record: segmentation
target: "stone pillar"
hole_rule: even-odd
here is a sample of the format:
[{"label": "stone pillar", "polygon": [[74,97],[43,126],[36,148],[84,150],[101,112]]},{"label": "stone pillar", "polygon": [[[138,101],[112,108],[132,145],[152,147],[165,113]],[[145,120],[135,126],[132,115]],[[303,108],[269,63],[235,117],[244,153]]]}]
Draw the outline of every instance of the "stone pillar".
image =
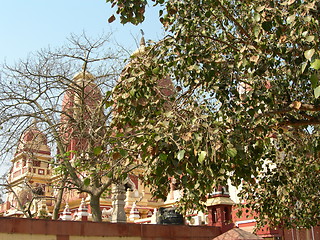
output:
[{"label": "stone pillar", "polygon": [[124,205],[125,207],[125,201],[124,201],[126,197],[125,193],[126,193],[124,185],[118,184],[114,184],[112,187],[112,203],[113,209],[111,218],[111,222],[115,223],[122,222],[126,222],[126,215]]},{"label": "stone pillar", "polygon": [[154,208],[153,215],[151,217],[151,224],[156,224],[157,222],[157,214],[158,216],[157,211],[158,211],[157,208]]},{"label": "stone pillar", "polygon": [[176,181],[174,177],[171,177],[170,182],[170,187],[169,198],[170,200],[174,200],[174,195],[175,185]]}]

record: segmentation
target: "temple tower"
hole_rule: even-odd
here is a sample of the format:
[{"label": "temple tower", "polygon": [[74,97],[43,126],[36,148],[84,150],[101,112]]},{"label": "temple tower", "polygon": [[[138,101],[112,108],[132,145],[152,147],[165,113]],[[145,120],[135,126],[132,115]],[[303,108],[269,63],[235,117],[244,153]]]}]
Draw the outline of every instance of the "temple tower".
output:
[{"label": "temple tower", "polygon": [[[101,91],[94,81],[95,81],[95,77],[89,72],[84,70],[74,75],[72,85],[71,83],[65,94],[62,101],[62,108],[61,121],[62,125],[60,130],[67,147],[66,151],[75,151],[85,150],[88,146],[88,142],[85,136],[88,132],[89,128],[103,124],[104,124],[103,112],[100,107],[102,99]],[[72,153],[71,159],[75,153]]]},{"label": "temple tower", "polygon": [[10,202],[10,208],[5,215],[16,215],[20,208],[19,204],[24,205],[32,199],[37,199],[49,197],[51,196],[51,190],[50,186],[51,180],[51,171],[50,167],[51,155],[51,151],[47,143],[47,138],[45,134],[39,130],[36,122],[35,122],[27,128],[23,133],[20,138],[14,158],[11,160],[12,164],[8,177],[8,183],[10,187],[10,190],[7,196],[7,202]]}]

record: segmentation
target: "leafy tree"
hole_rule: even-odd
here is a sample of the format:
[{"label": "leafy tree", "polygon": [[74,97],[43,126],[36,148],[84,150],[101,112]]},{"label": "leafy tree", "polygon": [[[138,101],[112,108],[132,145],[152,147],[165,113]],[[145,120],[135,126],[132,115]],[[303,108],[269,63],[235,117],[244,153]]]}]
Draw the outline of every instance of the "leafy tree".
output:
[{"label": "leafy tree", "polygon": [[87,193],[91,198],[90,203],[93,221],[101,221],[100,198],[113,184],[121,183],[130,171],[139,165],[132,160],[125,158],[127,151],[122,145],[126,140],[115,135],[110,122],[112,111],[111,107],[112,103],[110,92],[119,75],[122,60],[120,51],[103,47],[109,42],[106,35],[96,40],[83,35],[70,37],[68,45],[56,50],[47,49],[30,56],[27,60],[21,60],[14,66],[5,65],[2,74],[0,90],[0,100],[1,112],[0,116],[1,130],[1,136],[3,140],[2,152],[14,149],[22,133],[31,123],[35,119],[38,127],[48,138],[48,143],[55,154],[54,158],[53,167],[56,171],[56,181],[60,190],[56,203],[55,219],[59,210],[64,188]]},{"label": "leafy tree", "polygon": [[[125,111],[120,111],[117,122],[134,126],[136,134],[138,131],[150,133],[143,138],[136,138],[137,145],[143,153],[141,158],[150,166],[146,181],[153,186],[158,186],[154,190],[156,195],[161,196],[167,191],[168,183],[173,176],[179,182],[185,194],[181,201],[186,208],[192,208],[203,200],[213,185],[225,184],[229,178],[234,186],[239,186],[242,182],[244,189],[242,196],[246,201],[246,206],[259,213],[261,222],[267,217],[269,223],[277,225],[310,227],[319,221],[319,189],[319,110],[320,85],[319,80],[320,58],[319,40],[320,2],[315,0],[251,1],[225,0],[152,0],[159,8],[159,19],[165,28],[167,36],[159,42],[150,44],[144,51],[144,57],[139,56],[126,72],[127,83],[117,87],[129,90],[125,95],[119,93],[117,102]],[[122,23],[138,24],[144,20],[144,10],[149,1],[143,0],[106,0],[116,7]],[[170,96],[171,109],[164,105],[169,99],[158,98],[159,80],[170,77],[178,89],[174,96]],[[108,22],[114,21],[116,16],[112,16]],[[135,101],[140,98],[146,101]]]}]

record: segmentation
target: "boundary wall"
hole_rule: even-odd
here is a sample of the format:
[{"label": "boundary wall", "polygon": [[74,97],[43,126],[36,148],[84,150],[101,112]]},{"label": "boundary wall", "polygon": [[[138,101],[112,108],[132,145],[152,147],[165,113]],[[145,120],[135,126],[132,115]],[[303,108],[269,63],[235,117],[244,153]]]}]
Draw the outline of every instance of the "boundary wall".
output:
[{"label": "boundary wall", "polygon": [[58,221],[37,219],[15,218],[0,217],[0,240],[184,240],[210,240],[222,233],[219,227],[205,226],[165,225],[145,224],[121,223],[102,223],[74,221]]}]

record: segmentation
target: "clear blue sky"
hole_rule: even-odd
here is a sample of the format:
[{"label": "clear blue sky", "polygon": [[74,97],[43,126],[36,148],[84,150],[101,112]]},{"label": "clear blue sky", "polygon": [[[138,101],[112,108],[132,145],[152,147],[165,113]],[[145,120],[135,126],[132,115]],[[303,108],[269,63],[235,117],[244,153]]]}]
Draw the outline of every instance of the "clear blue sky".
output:
[{"label": "clear blue sky", "polygon": [[118,16],[116,21],[110,24],[106,21],[116,10],[111,8],[111,5],[103,0],[4,0],[0,0],[1,5],[0,10],[0,64],[6,59],[9,63],[21,58],[25,58],[28,53],[50,46],[54,47],[63,45],[70,33],[81,34],[84,30],[89,36],[94,37],[106,33],[113,32],[113,38],[122,45],[129,49],[136,49],[136,43],[135,38],[140,37],[140,29],[144,30],[146,39],[159,40],[163,35],[161,24],[157,18],[158,12],[154,9],[147,9],[147,19],[143,24],[136,26],[131,24],[123,25],[119,23]]}]

